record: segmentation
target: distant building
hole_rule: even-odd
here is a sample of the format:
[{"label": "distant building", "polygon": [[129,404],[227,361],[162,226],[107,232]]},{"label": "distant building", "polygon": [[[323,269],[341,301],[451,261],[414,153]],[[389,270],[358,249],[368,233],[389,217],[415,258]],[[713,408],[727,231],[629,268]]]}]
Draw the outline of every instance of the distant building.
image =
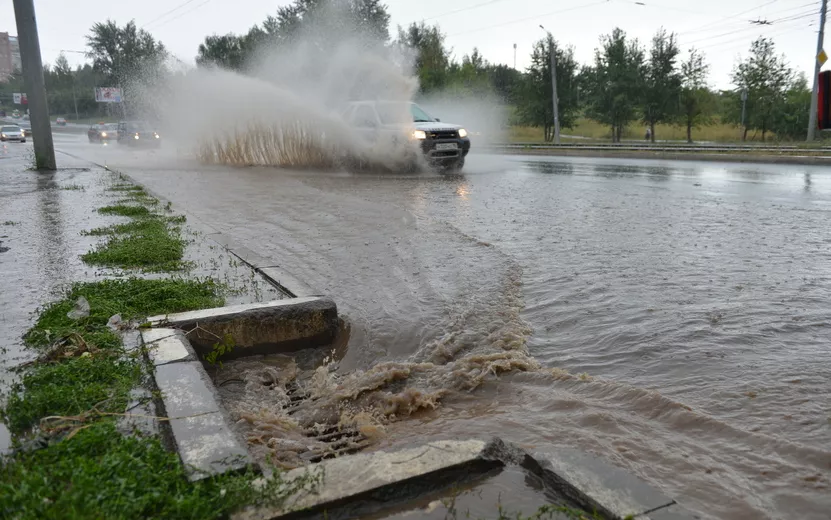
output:
[{"label": "distant building", "polygon": [[8,80],[11,75],[18,71],[22,71],[22,64],[18,38],[15,36],[10,36],[8,33],[0,32],[0,81],[4,82]]}]

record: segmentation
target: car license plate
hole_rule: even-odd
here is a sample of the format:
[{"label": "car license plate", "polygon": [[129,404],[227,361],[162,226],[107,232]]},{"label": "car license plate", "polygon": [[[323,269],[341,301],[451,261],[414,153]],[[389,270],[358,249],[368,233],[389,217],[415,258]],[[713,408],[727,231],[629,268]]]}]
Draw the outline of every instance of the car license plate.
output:
[{"label": "car license plate", "polygon": [[436,150],[453,150],[457,149],[457,144],[455,143],[437,143],[435,147]]}]

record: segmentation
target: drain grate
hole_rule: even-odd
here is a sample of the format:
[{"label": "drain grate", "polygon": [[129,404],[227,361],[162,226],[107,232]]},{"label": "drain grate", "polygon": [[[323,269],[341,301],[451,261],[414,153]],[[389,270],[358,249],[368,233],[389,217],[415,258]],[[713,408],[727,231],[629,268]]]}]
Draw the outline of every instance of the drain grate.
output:
[{"label": "drain grate", "polygon": [[[303,429],[303,435],[315,442],[315,447],[307,452],[300,454],[300,458],[307,462],[314,463],[324,460],[358,452],[371,444],[370,440],[354,427],[342,427],[338,425],[325,425],[321,427]],[[289,402],[284,408],[285,412],[289,415],[296,413],[304,403],[310,400],[311,396],[298,385],[296,381],[290,381],[285,387]]]}]

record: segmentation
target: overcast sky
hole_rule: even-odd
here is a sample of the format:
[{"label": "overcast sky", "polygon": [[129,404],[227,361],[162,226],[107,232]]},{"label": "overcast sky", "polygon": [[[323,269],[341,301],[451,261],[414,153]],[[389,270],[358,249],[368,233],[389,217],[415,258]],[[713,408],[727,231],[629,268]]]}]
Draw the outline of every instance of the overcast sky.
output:
[{"label": "overcast sky", "polygon": [[[609,33],[616,25],[646,45],[659,26],[678,33],[682,50],[694,45],[705,53],[711,65],[711,85],[728,89],[730,72],[739,56],[746,54],[751,41],[760,35],[770,36],[794,68],[811,73],[815,49],[820,0],[642,0],[484,0],[387,0],[393,35],[396,26],[422,20],[440,25],[457,59],[477,46],[488,61],[514,66],[514,43],[517,47],[516,65],[521,69],[526,66],[533,42],[545,35],[538,25],[543,24],[563,44],[575,46],[577,59],[585,64],[591,61],[600,35]],[[61,50],[84,51],[84,37],[93,23],[110,17],[122,25],[132,19],[149,31],[183,61],[192,62],[199,44],[206,35],[245,31],[275,11],[277,6],[291,3],[287,0],[143,0],[132,2],[120,0],[35,0],[42,49],[44,60],[53,62]],[[12,0],[1,0],[0,5],[0,32],[16,33]],[[73,65],[84,61],[83,54],[66,52]],[[751,24],[755,20],[773,22],[769,25]]]}]

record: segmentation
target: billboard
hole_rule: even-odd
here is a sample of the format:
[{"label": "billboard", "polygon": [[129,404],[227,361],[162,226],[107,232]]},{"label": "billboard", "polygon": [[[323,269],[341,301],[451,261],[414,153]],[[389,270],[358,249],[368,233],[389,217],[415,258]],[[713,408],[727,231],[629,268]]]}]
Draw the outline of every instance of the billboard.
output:
[{"label": "billboard", "polygon": [[26,93],[13,93],[13,103],[16,104],[28,104],[27,96]]},{"label": "billboard", "polygon": [[122,92],[120,88],[110,87],[102,87],[98,88],[95,88],[95,99],[97,102],[114,103],[118,103],[122,102]]}]

